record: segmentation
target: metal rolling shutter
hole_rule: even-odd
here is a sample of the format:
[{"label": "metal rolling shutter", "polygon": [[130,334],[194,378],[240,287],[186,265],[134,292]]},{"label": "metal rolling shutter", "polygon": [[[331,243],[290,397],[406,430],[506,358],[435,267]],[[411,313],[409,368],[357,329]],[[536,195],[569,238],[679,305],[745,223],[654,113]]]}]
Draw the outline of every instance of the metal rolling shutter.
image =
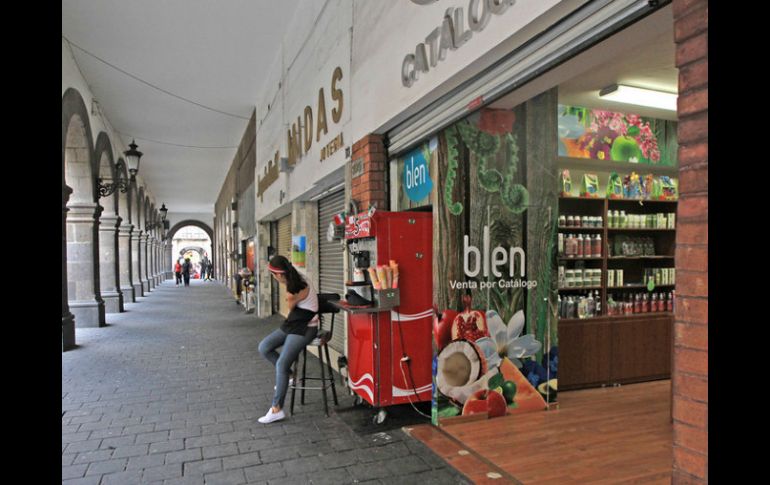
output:
[{"label": "metal rolling shutter", "polygon": [[[291,261],[291,214],[290,214],[278,220],[277,254],[284,256]],[[286,289],[284,285],[279,285],[279,313],[285,317],[288,316],[288,306],[286,302]]]},{"label": "metal rolling shutter", "polygon": [[[320,284],[319,293],[336,293],[344,298],[344,253],[339,240],[328,242],[327,233],[329,223],[335,215],[344,211],[345,193],[344,189],[319,200],[318,205],[319,277]],[[342,314],[338,314],[335,318],[335,326],[333,336],[328,346],[345,355],[345,336],[346,330]]]}]

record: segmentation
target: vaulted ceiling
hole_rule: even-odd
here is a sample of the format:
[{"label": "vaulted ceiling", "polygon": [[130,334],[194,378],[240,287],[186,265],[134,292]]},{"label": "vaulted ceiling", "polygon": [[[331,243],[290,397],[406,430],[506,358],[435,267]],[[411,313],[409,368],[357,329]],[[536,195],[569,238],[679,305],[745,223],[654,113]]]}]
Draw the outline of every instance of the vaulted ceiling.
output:
[{"label": "vaulted ceiling", "polygon": [[280,48],[286,29],[299,0],[130,0],[62,0],[62,36],[70,43],[75,60],[98,103],[100,109],[126,145],[134,138],[144,154],[139,171],[159,203],[164,201],[171,212],[213,213],[214,203],[264,84],[267,72],[280,58]]}]

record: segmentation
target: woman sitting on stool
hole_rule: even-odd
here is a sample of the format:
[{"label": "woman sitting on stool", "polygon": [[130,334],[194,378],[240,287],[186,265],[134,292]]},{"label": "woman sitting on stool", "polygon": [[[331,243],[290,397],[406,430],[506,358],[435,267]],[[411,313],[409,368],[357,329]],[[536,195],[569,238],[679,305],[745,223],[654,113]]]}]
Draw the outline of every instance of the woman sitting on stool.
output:
[{"label": "woman sitting on stool", "polygon": [[[272,406],[265,415],[257,420],[264,424],[284,419],[286,415],[282,409],[289,382],[291,366],[301,352],[317,336],[319,319],[317,315],[319,306],[317,294],[314,290],[310,281],[298,273],[291,263],[283,256],[273,256],[268,265],[268,269],[278,282],[286,286],[289,312],[288,316],[281,326],[263,339],[259,345],[259,352],[276,367],[276,383]],[[283,346],[280,354],[274,349]]]}]

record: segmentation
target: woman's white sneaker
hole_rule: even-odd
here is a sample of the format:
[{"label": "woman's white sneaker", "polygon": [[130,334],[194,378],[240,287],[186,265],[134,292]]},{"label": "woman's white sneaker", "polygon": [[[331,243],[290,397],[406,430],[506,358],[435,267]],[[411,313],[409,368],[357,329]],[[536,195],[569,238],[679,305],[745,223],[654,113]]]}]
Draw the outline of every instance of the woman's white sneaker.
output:
[{"label": "woman's white sneaker", "polygon": [[285,419],[285,414],[283,410],[281,410],[276,413],[273,412],[271,407],[265,416],[258,418],[259,423],[267,424],[284,419]]}]

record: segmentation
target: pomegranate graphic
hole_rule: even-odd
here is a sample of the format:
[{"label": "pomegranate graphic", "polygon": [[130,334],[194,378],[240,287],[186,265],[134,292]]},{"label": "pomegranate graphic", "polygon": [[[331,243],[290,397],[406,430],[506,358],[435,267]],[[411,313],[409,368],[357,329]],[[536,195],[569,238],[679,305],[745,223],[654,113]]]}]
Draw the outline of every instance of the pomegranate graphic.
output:
[{"label": "pomegranate graphic", "polygon": [[472,299],[471,295],[465,295],[463,298],[464,311],[458,314],[453,320],[451,330],[451,336],[452,340],[464,339],[473,342],[483,337],[489,337],[489,331],[486,322],[486,317],[485,312],[471,309]]}]

